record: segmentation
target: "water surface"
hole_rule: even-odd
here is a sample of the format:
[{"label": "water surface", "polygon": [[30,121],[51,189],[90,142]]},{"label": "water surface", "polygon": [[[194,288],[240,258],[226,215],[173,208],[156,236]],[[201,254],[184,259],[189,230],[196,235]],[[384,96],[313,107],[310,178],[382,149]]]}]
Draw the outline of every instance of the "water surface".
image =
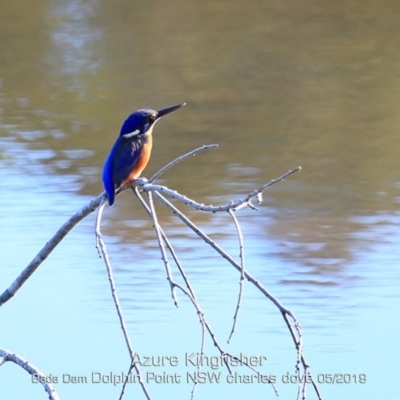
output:
[{"label": "water surface", "polygon": [[[239,214],[245,239],[246,268],[295,314],[303,327],[305,354],[324,399],[395,398],[395,361],[400,356],[393,326],[393,311],[399,303],[399,117],[399,6],[397,2],[285,2],[255,1],[239,4],[223,1],[192,3],[177,0],[170,2],[121,1],[117,4],[91,0],[4,3],[0,17],[1,52],[0,63],[0,237],[2,259],[1,292],[6,288],[56,231],[74,213],[102,191],[101,167],[125,117],[136,108],[149,107],[157,109],[185,101],[188,106],[161,121],[155,129],[153,156],[144,175],[149,176],[171,159],[202,144],[218,143],[220,147],[183,161],[165,174],[160,182],[204,203],[224,204],[301,164],[303,170],[269,189],[259,210],[242,210]],[[1,307],[0,345],[21,355],[50,375],[67,379],[56,385],[61,398],[118,398],[120,384],[72,382],[68,376],[92,377],[93,372],[118,374],[127,371],[129,359],[111,298],[105,268],[94,247],[94,216],[89,216],[70,233],[10,302]],[[180,367],[153,367],[149,372],[183,375],[182,384],[149,382],[149,389],[154,399],[190,398],[191,384],[186,382],[185,355],[200,350],[201,330],[196,313],[184,295],[179,294],[179,308],[174,307],[151,224],[130,192],[119,196],[115,207],[106,210],[102,226],[135,350],[144,355],[179,357]],[[282,382],[282,376],[293,373],[296,354],[287,329],[276,308],[247,282],[235,336],[227,345],[239,286],[239,274],[161,207],[160,220],[172,239],[210,322],[222,345],[232,353],[267,357],[263,373],[276,375],[280,398],[296,398],[296,385]],[[271,387],[261,384],[207,383],[198,386],[195,399],[275,397]],[[0,369],[0,387],[5,400],[43,398],[44,391],[9,362]],[[234,256],[238,256],[237,238],[230,216],[188,212],[192,218]],[[350,383],[324,384],[325,375],[335,373],[353,377]],[[129,385],[128,397],[144,398],[137,384]],[[206,341],[206,355],[217,355],[210,339]],[[367,383],[354,383],[362,373]],[[218,368],[222,378],[226,383],[226,370]],[[316,398],[310,388],[307,398]]]}]

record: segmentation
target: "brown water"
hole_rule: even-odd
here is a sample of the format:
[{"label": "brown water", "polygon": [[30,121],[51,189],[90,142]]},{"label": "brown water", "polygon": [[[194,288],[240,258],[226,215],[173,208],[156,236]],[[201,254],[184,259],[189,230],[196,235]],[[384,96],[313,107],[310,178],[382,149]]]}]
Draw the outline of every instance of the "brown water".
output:
[{"label": "brown water", "polygon": [[[78,195],[71,212],[80,204],[102,191],[101,174],[103,163],[125,117],[136,109],[146,107],[157,109],[185,101],[186,107],[161,121],[155,129],[153,155],[144,175],[149,176],[171,159],[202,144],[219,143],[219,149],[202,153],[176,166],[165,175],[162,182],[202,202],[225,203],[301,164],[303,170],[268,190],[259,214],[245,213],[249,242],[259,244],[256,257],[273,258],[298,268],[281,270],[276,277],[277,281],[315,290],[324,285],[340,288],[355,277],[366,279],[361,269],[353,270],[351,265],[375,250],[374,265],[385,269],[387,253],[376,251],[377,247],[396,242],[399,199],[400,105],[400,3],[393,1],[254,1],[249,2],[213,1],[192,2],[182,1],[33,1],[16,2],[1,1],[0,25],[0,162],[4,178],[19,182],[19,190],[7,184],[2,194],[3,214],[18,214],[26,204],[7,210],[20,194],[40,201],[43,225],[53,204],[48,197],[56,191],[62,196]],[[146,246],[150,233],[145,229],[132,231],[132,225],[150,227],[128,192],[117,198],[117,206],[106,212],[107,230],[125,250],[133,240]],[[398,253],[395,243],[391,251],[391,268],[397,268]],[[202,213],[196,219],[211,224],[211,217]],[[217,222],[214,230],[224,233],[224,222]],[[10,225],[8,238],[21,234]],[[175,221],[169,218],[165,223],[174,227]]]},{"label": "brown water", "polygon": [[[105,2],[54,2],[34,4],[30,2],[3,5],[0,25],[2,41],[1,70],[2,135],[10,135],[27,142],[32,150],[46,148],[53,151],[43,162],[50,165],[56,174],[79,174],[83,193],[94,195],[102,189],[98,173],[124,118],[133,110],[146,106],[158,108],[185,100],[189,106],[157,125],[153,158],[148,170],[149,174],[178,154],[204,143],[220,143],[220,149],[187,162],[168,175],[169,184],[199,196],[228,192],[219,186],[224,182],[266,181],[295,166],[302,165],[303,172],[269,194],[290,207],[296,204],[316,215],[371,212],[396,209],[397,153],[399,146],[398,87],[398,6],[396,2],[379,3],[379,7],[366,2],[291,2],[283,4],[262,1],[246,6],[223,1],[194,4],[176,1],[167,3],[122,2],[118,5]],[[89,150],[83,158],[78,151]],[[286,191],[295,186],[288,197]]]}]

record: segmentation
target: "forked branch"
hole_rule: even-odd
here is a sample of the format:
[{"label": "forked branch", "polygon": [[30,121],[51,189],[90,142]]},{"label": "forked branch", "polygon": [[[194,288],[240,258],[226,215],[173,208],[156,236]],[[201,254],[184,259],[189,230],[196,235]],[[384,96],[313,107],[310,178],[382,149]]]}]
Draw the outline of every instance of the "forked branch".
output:
[{"label": "forked branch", "polygon": [[[153,197],[157,199],[168,208],[199,236],[240,272],[240,282],[237,306],[234,314],[232,330],[228,342],[234,333],[243,292],[243,285],[245,278],[254,285],[277,306],[282,315],[294,341],[297,352],[296,372],[299,376],[301,372],[311,376],[303,355],[302,336],[300,325],[293,313],[287,309],[253,277],[245,270],[244,257],[244,245],[240,225],[235,214],[237,210],[247,206],[255,210],[252,202],[255,197],[260,204],[262,200],[262,194],[265,190],[301,169],[298,167],[267,183],[250,193],[243,199],[235,201],[219,206],[201,204],[181,194],[164,186],[153,184],[154,179],[171,166],[175,165],[179,161],[196,152],[210,147],[204,146],[170,163],[151,179],[137,179],[132,185],[136,195],[152,220],[161,253],[161,257],[164,262],[173,300],[178,305],[175,290],[178,289],[188,296],[199,315],[203,333],[200,354],[204,354],[204,332],[207,331],[215,346],[219,351],[224,360],[229,373],[231,373],[229,363],[226,362],[227,358],[238,359],[233,355],[227,353],[220,345],[215,334],[207,321],[193,290],[171,244],[161,227],[158,219],[155,206],[153,202]],[[214,213],[224,211],[229,213],[233,219],[238,234],[240,253],[240,265],[216,243],[170,202],[165,196],[170,197],[192,207],[197,210]],[[186,284],[186,289],[175,281],[170,263],[168,259],[167,250],[170,252],[179,272]],[[299,386],[299,394],[305,398],[305,386]],[[141,195],[140,191],[147,193],[147,203]],[[194,394],[197,382],[196,381],[192,391],[192,397]],[[312,381],[319,398],[320,397],[314,381]],[[263,374],[246,365],[258,374]],[[303,378],[298,381],[303,382]],[[275,394],[277,392],[274,386]]]},{"label": "forked branch", "polygon": [[[245,269],[244,248],[244,241],[237,215],[237,211],[245,207],[256,209],[252,202],[256,199],[259,204],[262,200],[262,194],[265,190],[301,169],[298,167],[263,185],[250,193],[242,199],[218,206],[201,204],[179,193],[164,186],[154,184],[155,180],[168,169],[185,159],[203,150],[217,147],[217,145],[205,145],[177,158],[161,169],[148,180],[144,179],[137,179],[130,185],[119,189],[118,194],[127,189],[132,188],[140,202],[152,220],[171,290],[171,295],[176,306],[178,303],[176,295],[177,290],[187,296],[197,312],[202,331],[199,355],[203,356],[205,347],[205,339],[208,334],[224,361],[229,373],[231,372],[230,366],[227,360],[241,361],[234,355],[228,353],[221,345],[210,325],[196,296],[193,286],[188,278],[173,246],[162,228],[157,216],[156,206],[153,199],[157,200],[166,207],[222,257],[228,261],[240,274],[238,299],[237,304],[233,317],[233,323],[228,343],[234,333],[237,323],[241,300],[243,295],[244,281],[248,281],[253,285],[278,308],[287,326],[297,351],[296,373],[303,376],[298,382],[305,382],[304,375],[309,376],[318,398],[322,399],[318,388],[312,377],[304,355],[303,341],[301,327],[294,314],[288,309],[254,277]],[[127,377],[120,394],[120,400],[123,397],[129,375],[134,372],[140,377],[139,367],[135,361],[135,355],[123,314],[114,280],[112,267],[100,229],[102,215],[107,199],[106,194],[102,193],[68,220],[46,244],[38,254],[9,287],[0,296],[0,306],[9,300],[77,223],[99,207],[96,223],[96,246],[106,265],[112,297],[118,314],[130,358],[130,364]],[[167,197],[171,198],[200,211],[213,213],[220,212],[226,212],[230,214],[236,227],[239,243],[239,262],[225,251],[196,225],[172,203]],[[298,385],[298,398],[306,399],[306,383]],[[184,283],[180,284],[175,280],[173,267],[170,263],[169,255]],[[15,361],[10,359],[16,355],[4,354],[0,351],[0,365],[6,361]],[[243,364],[271,383],[276,394],[276,389],[268,377],[242,361]],[[139,379],[144,394],[147,399],[152,399],[142,379]],[[53,387],[49,394],[51,399],[58,399]],[[191,394],[193,398],[197,385],[195,381]],[[201,364],[196,368],[200,372]],[[31,365],[26,361],[24,366]]]}]

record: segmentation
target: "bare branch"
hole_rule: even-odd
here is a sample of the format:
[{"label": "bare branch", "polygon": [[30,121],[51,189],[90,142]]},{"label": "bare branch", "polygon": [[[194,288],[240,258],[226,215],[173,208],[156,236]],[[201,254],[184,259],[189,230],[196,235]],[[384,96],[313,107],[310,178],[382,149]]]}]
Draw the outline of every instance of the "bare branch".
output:
[{"label": "bare branch", "polygon": [[[302,353],[302,340],[301,327],[297,319],[291,311],[283,306],[276,297],[271,294],[261,283],[240,266],[237,262],[206,234],[192,222],[170,202],[162,195],[157,190],[154,194],[157,199],[158,199],[177,216],[200,237],[230,263],[241,273],[243,271],[245,278],[258,288],[266,297],[270,299],[273,303],[280,311],[286,323],[294,342],[296,350],[297,350],[305,372],[309,371],[309,368],[305,361],[304,355]],[[315,388],[316,385],[310,372],[310,376]],[[288,317],[291,317],[292,322],[289,321]]]},{"label": "bare branch", "polygon": [[32,364],[20,356],[5,349],[0,348],[0,366],[7,362],[13,362],[22,368],[29,373],[36,382],[41,383],[48,395],[50,400],[59,400],[59,397],[54,387],[51,383],[47,383],[46,377],[42,371]]},{"label": "bare branch", "polygon": [[142,190],[146,192],[151,191],[168,195],[173,198],[176,199],[184,204],[192,207],[197,210],[215,213],[225,211],[232,209],[236,211],[242,209],[240,208],[248,207],[256,209],[251,202],[252,198],[256,197],[259,201],[259,194],[261,193],[273,185],[281,181],[292,174],[301,170],[301,166],[289,171],[278,178],[270,181],[247,195],[245,199],[242,200],[232,201],[224,205],[218,206],[207,205],[201,204],[179,193],[164,186],[150,184],[147,180],[139,179],[132,182],[132,186],[142,186]]},{"label": "bare branch", "polygon": [[[189,227],[208,244],[213,248],[224,258],[229,262],[241,273],[242,269],[240,265],[227,253],[216,243],[207,235],[199,228],[193,223],[180,211],[170,202],[166,198],[156,191],[153,195],[158,199],[177,216]],[[245,278],[258,285],[262,290],[263,294],[271,300],[279,309],[281,311],[290,313],[277,299],[264,288],[262,286],[259,282],[250,276],[247,271],[244,271]]]},{"label": "bare branch", "polygon": [[[319,400],[321,397],[316,383],[313,379],[303,353],[303,340],[301,326],[292,312],[286,308],[257,280],[245,269],[243,236],[235,212],[245,207],[257,210],[252,201],[262,202],[262,193],[272,185],[281,181],[295,172],[300,171],[301,167],[296,168],[269,182],[248,194],[245,198],[219,206],[201,204],[183,195],[164,186],[152,184],[158,178],[167,170],[179,162],[200,151],[217,147],[217,145],[204,145],[175,159],[161,169],[148,180],[144,178],[137,179],[129,185],[119,188],[117,194],[130,187],[134,190],[139,200],[152,219],[164,263],[172,297],[177,306],[175,288],[187,295],[197,312],[202,329],[200,352],[200,358],[204,356],[205,340],[206,331],[208,333],[214,345],[218,350],[229,373],[231,373],[228,359],[238,361],[271,383],[276,394],[277,390],[269,378],[235,356],[225,352],[208,322],[199,302],[173,247],[159,223],[153,201],[153,196],[168,208],[202,239],[239,271],[240,275],[238,299],[228,343],[232,337],[235,331],[242,298],[245,278],[250,282],[279,309],[291,335],[297,352],[296,373],[299,377],[298,397],[305,399],[307,386],[304,378],[309,376]],[[130,374],[135,370],[146,398],[150,400],[150,396],[142,379],[139,367],[135,361],[135,356],[116,289],[112,268],[100,229],[102,214],[107,202],[106,194],[102,193],[68,220],[56,233],[18,277],[0,297],[0,306],[9,300],[77,223],[99,207],[96,222],[96,247],[100,257],[103,257],[107,270],[112,295],[131,360],[130,366],[120,396],[122,400]],[[239,252],[240,264],[236,261],[171,203],[163,195],[167,195],[198,210],[212,213],[226,211],[231,215],[237,231],[239,242]],[[26,369],[34,367],[24,360],[10,353],[2,353],[0,348],[0,366],[6,361],[22,360],[22,367]],[[175,281],[172,272],[167,255],[168,249],[185,283],[185,287]],[[59,399],[51,385],[46,390],[50,390],[50,399]],[[191,396],[193,400],[198,381],[196,379],[191,392]],[[148,199],[147,204],[138,190],[146,192]],[[197,366],[197,377],[202,366],[201,362]]]},{"label": "bare branch", "polygon": [[[204,314],[201,309],[197,299],[195,293],[185,272],[179,260],[173,247],[160,225],[159,230],[162,237],[175,262],[176,265],[185,283],[189,293],[184,292],[190,299],[194,305],[197,311],[202,330],[201,342],[200,351],[200,357],[203,357],[204,353],[205,341],[205,325]],[[151,211],[149,207],[141,195],[137,186],[134,189],[135,194],[151,218]],[[191,393],[191,399],[195,398],[194,397],[195,391],[198,384],[198,379],[195,380]],[[201,364],[197,364],[197,378],[201,368]],[[176,285],[174,281],[174,286],[181,289],[180,285]]]},{"label": "bare branch", "polygon": [[[207,330],[215,346],[219,351],[222,359],[229,373],[231,373],[231,369],[227,359],[228,358],[238,361],[238,358],[226,352],[219,343],[216,336],[206,318],[196,297],[188,279],[178,260],[174,257],[174,258],[181,274],[187,286],[187,290],[178,283],[174,281],[169,283],[173,285],[187,295],[196,309],[202,326],[202,337],[200,353],[200,358],[204,356],[205,336],[205,330]],[[152,206],[150,202],[150,208],[139,193],[138,187],[136,187],[134,191],[137,196],[148,213],[150,214],[154,212],[154,206]],[[162,237],[171,253],[175,254],[171,245],[161,227],[162,226],[158,226],[160,237]],[[244,362],[242,363],[244,365],[255,372],[260,376],[265,376],[251,366]],[[198,379],[194,383],[191,393],[192,400],[198,383]],[[197,375],[200,371],[202,366],[201,362],[197,364]],[[277,390],[268,378],[268,382],[272,385],[276,394],[277,394]],[[155,192],[155,196],[159,193]]]},{"label": "bare branch", "polygon": [[63,239],[81,220],[98,208],[100,203],[105,195],[105,193],[102,193],[79,211],[63,224],[56,233],[45,245],[42,249],[30,263],[15,280],[0,296],[0,307],[15,295],[15,294],[33,273]]}]

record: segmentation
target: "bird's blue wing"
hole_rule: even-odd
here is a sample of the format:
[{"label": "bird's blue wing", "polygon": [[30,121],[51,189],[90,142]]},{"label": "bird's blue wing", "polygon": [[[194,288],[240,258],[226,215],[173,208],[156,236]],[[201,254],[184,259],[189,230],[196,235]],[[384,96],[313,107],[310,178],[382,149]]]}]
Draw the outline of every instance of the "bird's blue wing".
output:
[{"label": "bird's blue wing", "polygon": [[109,200],[109,206],[113,205],[115,198],[115,191],[129,176],[134,169],[138,162],[141,148],[143,147],[142,141],[138,141],[132,142],[121,137],[118,138],[111,151],[105,163],[103,171],[103,184]]},{"label": "bird's blue wing", "polygon": [[102,175],[104,187],[109,201],[109,205],[112,206],[114,202],[115,198],[115,185],[113,179],[113,157],[114,159],[113,150],[115,149],[112,149],[105,163],[103,170],[103,175]]},{"label": "bird's blue wing", "polygon": [[131,141],[123,138],[119,138],[116,143],[113,149],[114,154],[112,170],[113,170],[113,181],[116,189],[127,180],[129,176],[134,170],[138,162],[142,147],[142,140]]}]

